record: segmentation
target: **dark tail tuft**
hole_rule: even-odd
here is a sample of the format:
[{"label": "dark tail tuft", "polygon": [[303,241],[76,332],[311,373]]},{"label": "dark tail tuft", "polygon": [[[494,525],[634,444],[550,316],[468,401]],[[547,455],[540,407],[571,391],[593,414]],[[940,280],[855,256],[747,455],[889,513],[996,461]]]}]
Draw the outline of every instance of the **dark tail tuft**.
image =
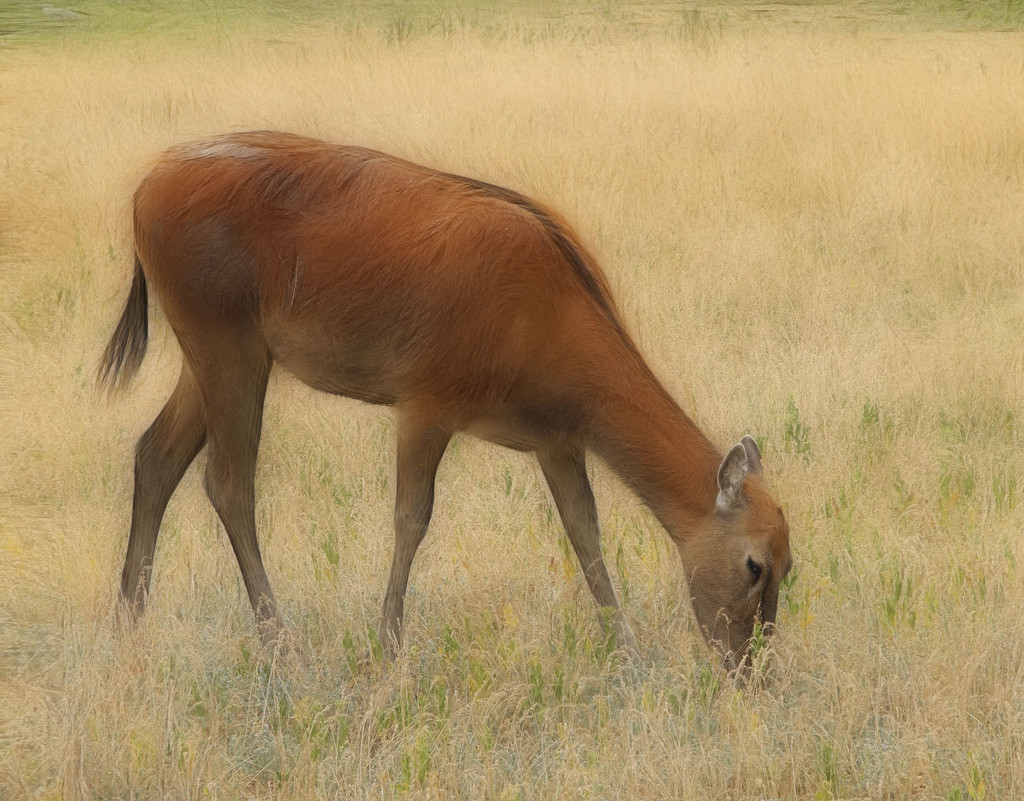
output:
[{"label": "dark tail tuft", "polygon": [[122,389],[137,372],[144,358],[148,340],[148,306],[147,287],[140,260],[136,254],[134,277],[125,307],[114,333],[103,354],[97,376],[97,382],[100,387],[112,392]]}]

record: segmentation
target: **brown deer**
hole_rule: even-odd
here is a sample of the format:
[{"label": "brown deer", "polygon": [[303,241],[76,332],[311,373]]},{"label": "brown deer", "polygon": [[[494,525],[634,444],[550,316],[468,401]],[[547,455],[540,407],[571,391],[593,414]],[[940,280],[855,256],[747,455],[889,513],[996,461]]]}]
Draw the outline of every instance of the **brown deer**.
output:
[{"label": "brown deer", "polygon": [[411,565],[431,517],[436,469],[454,432],[465,431],[507,447],[535,453],[596,603],[611,610],[617,643],[635,653],[636,641],[621,611],[602,556],[597,512],[585,465],[586,450],[594,451],[650,507],[680,551],[698,626],[733,670],[743,664],[756,619],[770,630],[775,620],[780,583],[791,564],[788,525],[764,482],[756,442],[747,436],[723,456],[665,391],[627,334],[600,268],[565,221],[538,203],[508,189],[427,168],[375,151],[274,132],[230,134],[171,148],[158,160],[134,194],[135,273],[126,307],[101,361],[99,381],[112,389],[120,387],[139,369],[147,344],[147,287],[152,287],[184,352],[181,373],[170,399],[137,444],[131,532],[121,580],[121,613],[133,622],[145,605],[159,525],[170,496],[199,450],[208,444],[205,490],[228,532],[263,639],[272,642],[283,624],[257,545],[254,479],[266,386],[274,362],[315,389],[395,408],[397,419],[396,543],[378,631],[389,659],[400,645],[404,598]]}]

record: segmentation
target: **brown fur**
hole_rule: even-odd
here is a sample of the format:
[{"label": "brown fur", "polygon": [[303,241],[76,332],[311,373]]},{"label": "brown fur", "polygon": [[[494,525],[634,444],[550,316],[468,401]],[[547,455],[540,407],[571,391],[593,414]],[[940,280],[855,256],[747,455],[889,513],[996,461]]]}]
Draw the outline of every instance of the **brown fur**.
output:
[{"label": "brown fur", "polygon": [[[747,500],[725,511],[716,507],[721,454],[677,406],[646,365],[626,331],[601,271],[567,224],[551,211],[510,190],[433,170],[363,148],[336,146],[279,132],[228,135],[169,149],[158,161],[134,194],[136,273],[128,303],[101,365],[101,382],[119,387],[139,368],[144,352],[148,282],[184,351],[182,373],[173,396],[138,444],[132,525],[121,585],[123,607],[132,620],[144,606],[160,518],[182,474],[204,443],[209,446],[206,487],[232,541],[261,630],[270,638],[281,624],[256,541],[253,480],[267,377],[274,362],[317,389],[397,408],[398,469],[395,516],[396,548],[381,618],[381,635],[390,655],[400,640],[403,600],[411,563],[431,516],[435,470],[453,433],[465,430],[509,447],[535,452],[598,604],[612,608],[620,644],[635,648],[602,559],[596,509],[584,467],[587,448],[599,454],[651,507],[680,549],[701,629],[737,665],[757,615],[773,623],[780,578],[789,565],[788,528],[753,462],[734,461]],[[754,584],[747,558],[766,566],[766,577]]]}]

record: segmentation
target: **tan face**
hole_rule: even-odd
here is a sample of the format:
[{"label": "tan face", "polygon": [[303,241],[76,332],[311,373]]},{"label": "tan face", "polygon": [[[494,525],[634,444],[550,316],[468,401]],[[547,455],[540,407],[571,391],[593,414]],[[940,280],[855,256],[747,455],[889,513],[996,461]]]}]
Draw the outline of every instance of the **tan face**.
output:
[{"label": "tan face", "polygon": [[775,624],[780,584],[792,565],[788,525],[780,508],[763,482],[760,466],[760,454],[752,439],[747,437],[724,458],[719,474],[719,494],[713,520],[705,530],[697,533],[680,548],[687,576],[695,615],[705,639],[722,653],[728,671],[744,668],[755,623],[759,620],[769,633]]}]

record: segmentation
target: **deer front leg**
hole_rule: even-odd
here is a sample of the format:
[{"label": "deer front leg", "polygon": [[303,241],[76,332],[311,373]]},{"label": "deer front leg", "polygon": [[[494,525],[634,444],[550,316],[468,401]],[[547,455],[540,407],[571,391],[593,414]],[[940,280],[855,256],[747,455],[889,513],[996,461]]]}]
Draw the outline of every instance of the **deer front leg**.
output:
[{"label": "deer front leg", "polygon": [[586,473],[585,454],[581,447],[573,445],[538,452],[537,457],[570,541],[578,558],[591,591],[599,606],[611,612],[617,644],[634,657],[639,653],[635,637],[621,610],[603,559],[600,542],[600,533],[595,499]]},{"label": "deer front leg", "polygon": [[435,475],[451,436],[450,431],[432,421],[428,424],[410,413],[400,414],[398,431],[396,496],[394,517],[395,547],[378,632],[386,661],[393,661],[400,646],[405,594],[414,556],[427,531],[433,507]]}]

